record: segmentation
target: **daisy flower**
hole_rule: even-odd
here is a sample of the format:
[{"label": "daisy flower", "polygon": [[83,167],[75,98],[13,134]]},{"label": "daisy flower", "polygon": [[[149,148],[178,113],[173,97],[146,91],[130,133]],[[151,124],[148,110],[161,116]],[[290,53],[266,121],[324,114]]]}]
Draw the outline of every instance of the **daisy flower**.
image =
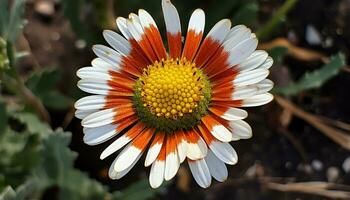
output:
[{"label": "daisy flower", "polygon": [[120,150],[109,170],[110,179],[119,179],[126,175],[145,153],[145,167],[150,166],[149,180],[151,187],[158,188],[164,180],[170,180],[175,176],[181,163],[186,160],[196,182],[202,187],[208,187],[211,183],[211,177],[222,183],[228,176],[226,165],[235,165],[239,157],[229,142],[252,137],[252,129],[243,119],[247,117],[247,112],[240,107],[260,106],[269,102],[274,98],[269,92],[274,84],[266,78],[273,61],[264,50],[256,50],[258,40],[248,27],[241,25],[231,27],[230,20],[224,19],[216,23],[204,38],[205,15],[202,9],[197,9],[191,14],[186,35],[183,43],[180,20],[177,10],[169,0],[162,0],[162,8],[165,20],[168,52],[155,22],[149,13],[140,9],[137,14],[131,13],[127,19],[119,16],[116,20],[117,26],[121,34],[108,30],[103,31],[103,35],[110,47],[99,45],[92,46],[97,57],[92,61],[91,66],[78,69],[77,76],[82,79],[77,83],[80,89],[93,95],[82,98],[76,102],[76,117],[82,119],[84,142],[89,145],[97,145],[113,138],[115,140],[101,153],[100,158],[104,159]]}]

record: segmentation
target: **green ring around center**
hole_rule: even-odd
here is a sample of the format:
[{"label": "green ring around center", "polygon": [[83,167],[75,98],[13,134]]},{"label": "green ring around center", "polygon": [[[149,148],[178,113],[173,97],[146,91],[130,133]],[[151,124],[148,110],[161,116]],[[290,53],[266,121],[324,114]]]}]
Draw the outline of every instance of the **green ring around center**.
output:
[{"label": "green ring around center", "polygon": [[147,127],[151,128],[155,128],[158,132],[172,133],[179,130],[188,130],[199,124],[202,117],[207,114],[209,105],[211,98],[211,86],[209,81],[206,75],[202,71],[198,69],[198,71],[203,79],[204,86],[203,90],[203,94],[204,98],[198,102],[198,106],[194,109],[192,113],[187,113],[177,119],[171,119],[163,117],[158,117],[152,113],[150,111],[146,106],[145,108],[142,98],[141,94],[142,90],[142,84],[139,78],[136,82],[134,90],[134,94],[132,98],[133,105],[137,115],[140,120],[141,121],[146,124]]}]

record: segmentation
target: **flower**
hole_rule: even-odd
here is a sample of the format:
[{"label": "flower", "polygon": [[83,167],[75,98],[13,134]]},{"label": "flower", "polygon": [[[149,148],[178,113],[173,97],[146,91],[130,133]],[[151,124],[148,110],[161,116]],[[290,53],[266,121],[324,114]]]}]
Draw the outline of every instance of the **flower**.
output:
[{"label": "flower", "polygon": [[211,183],[211,177],[221,182],[229,176],[225,164],[234,165],[238,158],[234,149],[228,142],[250,138],[252,133],[251,127],[241,119],[247,118],[247,112],[239,108],[263,105],[271,101],[274,97],[268,92],[274,84],[266,78],[273,61],[265,51],[256,50],[258,42],[255,35],[244,24],[232,27],[230,20],[224,19],[215,24],[203,40],[205,17],[203,10],[197,8],[191,15],[185,40],[183,45],[180,20],[177,10],[169,0],[163,0],[162,4],[167,34],[168,54],[156,24],[150,14],[141,8],[137,14],[131,13],[127,19],[118,16],[116,23],[123,36],[107,29],[103,34],[104,38],[112,48],[101,45],[94,45],[93,50],[98,57],[92,61],[92,66],[79,69],[76,75],[82,79],[77,83],[80,89],[93,95],[82,98],[76,102],[76,116],[82,120],[85,144],[96,145],[115,137],[116,138],[102,153],[99,158],[103,159],[123,148],[110,167],[109,176],[113,179],[119,179],[129,172],[145,152],[146,156],[144,166],[151,166],[149,180],[151,187],[158,188],[164,180],[170,180],[175,176],[181,163],[186,160],[196,182],[202,187],[208,187]]}]

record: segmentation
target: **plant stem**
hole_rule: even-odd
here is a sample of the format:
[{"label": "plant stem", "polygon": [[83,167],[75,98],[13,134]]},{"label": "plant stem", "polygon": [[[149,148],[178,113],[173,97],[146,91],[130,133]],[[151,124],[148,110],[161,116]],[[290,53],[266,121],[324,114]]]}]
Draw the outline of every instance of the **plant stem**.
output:
[{"label": "plant stem", "polygon": [[294,7],[295,3],[299,0],[286,0],[283,5],[279,8],[271,19],[257,32],[257,37],[262,40],[267,38],[281,22],[290,10],[290,9]]}]

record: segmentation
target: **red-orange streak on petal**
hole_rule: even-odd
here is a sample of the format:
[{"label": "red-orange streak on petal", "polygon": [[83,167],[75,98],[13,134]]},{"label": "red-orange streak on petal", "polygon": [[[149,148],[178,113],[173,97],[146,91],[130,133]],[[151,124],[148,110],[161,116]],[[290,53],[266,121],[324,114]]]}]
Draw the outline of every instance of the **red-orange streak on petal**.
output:
[{"label": "red-orange streak on petal", "polygon": [[[161,149],[157,157],[157,160],[161,161],[165,161],[166,157],[166,145],[162,145]],[[163,143],[164,144],[166,141],[163,142]]]},{"label": "red-orange streak on petal", "polygon": [[165,138],[165,134],[162,132],[157,132],[150,146],[151,147],[158,144],[163,144],[164,138]]},{"label": "red-orange streak on petal", "polygon": [[216,140],[215,138],[208,130],[205,126],[197,125],[199,126],[197,126],[200,132],[202,137],[208,146],[209,145],[210,145],[211,142]]},{"label": "red-orange streak on petal", "polygon": [[203,117],[202,116],[201,120],[208,130],[211,131],[213,127],[213,126],[218,125],[220,125],[220,123],[214,119],[214,118],[209,115],[207,115]]},{"label": "red-orange streak on petal", "polygon": [[145,130],[132,141],[132,145],[142,151],[145,149],[152,137],[155,130],[154,129],[146,128]]},{"label": "red-orange streak on petal", "polygon": [[171,134],[169,134],[167,135],[166,148],[166,155],[168,155],[172,153],[175,153],[176,152],[177,142],[177,141],[174,135],[176,134],[169,135]]},{"label": "red-orange streak on petal", "polygon": [[138,119],[136,116],[132,116],[130,117],[125,119],[117,123],[115,123],[119,126],[116,129],[118,133],[120,132],[131,125],[131,124],[135,123]]},{"label": "red-orange streak on petal", "polygon": [[130,90],[120,89],[118,87],[118,91],[112,90],[108,92],[108,96],[115,97],[132,97],[134,95],[133,92],[128,91]]},{"label": "red-orange streak on petal", "polygon": [[127,57],[123,56],[121,60],[121,67],[124,71],[129,73],[130,74],[135,77],[139,77],[141,74],[141,70],[135,62],[133,62],[133,58],[129,57]]},{"label": "red-orange streak on petal", "polygon": [[211,79],[214,88],[215,87],[221,85],[219,84],[224,84],[230,82],[232,82],[235,78],[237,76],[238,72],[235,68],[230,68],[215,76],[215,77]]},{"label": "red-orange streak on petal", "polygon": [[182,46],[181,36],[181,32],[179,32],[176,34],[172,34],[169,32],[167,32],[167,37],[169,49],[170,57],[174,59],[179,58],[180,58],[181,54]]},{"label": "red-orange streak on petal", "polygon": [[198,134],[194,131],[194,129],[190,130],[189,130],[185,132],[185,136],[188,143],[193,143],[193,144],[197,143],[199,139],[200,139]]},{"label": "red-orange streak on petal", "polygon": [[228,107],[240,107],[242,106],[242,102],[244,101],[240,100],[228,100],[226,101],[213,101],[212,100],[211,105],[215,106],[213,105],[216,105]]},{"label": "red-orange streak on petal", "polygon": [[224,115],[224,114],[228,109],[230,107],[220,106],[213,106],[209,108],[209,111],[217,116],[219,116],[219,117],[223,115]]},{"label": "red-orange streak on petal", "polygon": [[220,47],[220,43],[210,37],[207,37],[202,43],[197,55],[196,56],[195,60],[196,66],[201,68],[215,53],[219,48]]},{"label": "red-orange streak on petal", "polygon": [[228,68],[227,62],[229,55],[229,53],[224,50],[223,47],[220,47],[207,63],[206,63],[204,67],[204,71],[209,77],[210,78],[214,76],[216,74],[222,69],[224,69]]},{"label": "red-orange streak on petal", "polygon": [[123,108],[116,107],[115,110],[116,108],[116,113],[117,113],[114,117],[114,121],[118,122],[119,121],[130,116],[135,115],[134,109],[131,107],[121,107]]},{"label": "red-orange streak on petal", "polygon": [[151,45],[149,40],[146,35],[147,34],[143,34],[140,40],[138,41],[137,41],[142,50],[147,57],[152,63],[156,61],[157,59],[157,57],[152,46]]},{"label": "red-orange streak on petal", "polygon": [[152,63],[148,60],[148,59],[146,55],[145,55],[143,51],[135,39],[129,39],[128,41],[130,42],[132,49],[130,53],[131,58],[135,60],[139,66],[138,67],[142,69],[143,68],[147,66]]},{"label": "red-orange streak on petal", "polygon": [[132,102],[131,101],[130,99],[120,98],[115,98],[108,96],[106,96],[106,101],[104,106],[103,109],[107,109],[116,107],[122,105],[128,104]]},{"label": "red-orange streak on petal", "polygon": [[139,122],[137,123],[127,131],[124,135],[129,138],[134,138],[138,135],[145,129],[145,125],[143,123]]},{"label": "red-orange streak on petal", "polygon": [[188,61],[192,61],[196,54],[202,38],[203,34],[202,32],[198,33],[198,34],[193,30],[189,30],[187,33],[186,39],[183,52],[182,57],[186,58]]},{"label": "red-orange streak on petal", "polygon": [[144,31],[146,36],[150,42],[151,46],[152,46],[155,53],[158,58],[158,60],[165,59],[166,59],[166,51],[160,34],[158,30],[155,26],[151,24],[150,27],[146,28],[144,28]]}]

